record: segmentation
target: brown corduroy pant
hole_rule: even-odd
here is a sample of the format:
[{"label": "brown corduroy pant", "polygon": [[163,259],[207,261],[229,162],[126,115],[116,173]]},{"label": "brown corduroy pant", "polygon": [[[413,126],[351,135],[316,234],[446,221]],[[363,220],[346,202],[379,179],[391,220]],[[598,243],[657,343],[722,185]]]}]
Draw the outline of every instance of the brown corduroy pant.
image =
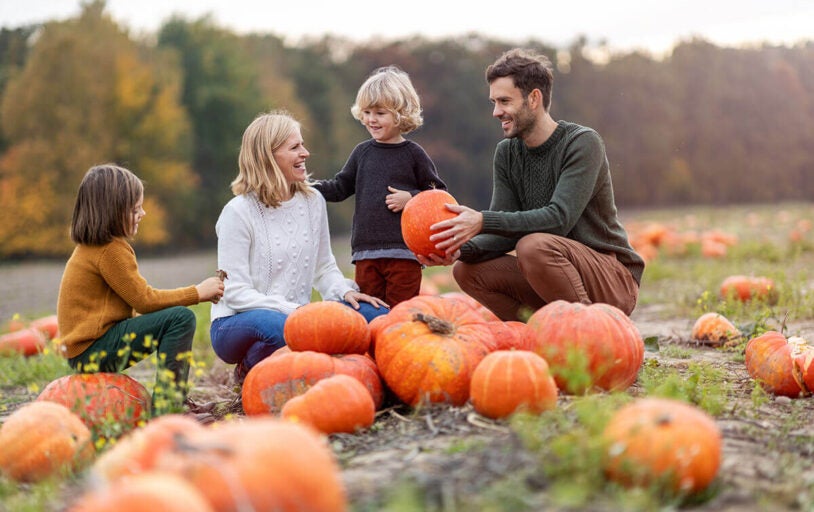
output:
[{"label": "brown corduroy pant", "polygon": [[595,303],[606,303],[617,307],[627,315],[631,314],[637,302],[639,287],[629,270],[619,262],[614,254],[598,252],[578,242],[564,237],[542,233],[535,233],[521,238],[516,247],[515,255],[508,254],[485,262],[471,264],[458,261],[453,268],[454,278],[462,290],[486,306],[503,320],[519,320],[548,303],[558,300],[588,304]]}]

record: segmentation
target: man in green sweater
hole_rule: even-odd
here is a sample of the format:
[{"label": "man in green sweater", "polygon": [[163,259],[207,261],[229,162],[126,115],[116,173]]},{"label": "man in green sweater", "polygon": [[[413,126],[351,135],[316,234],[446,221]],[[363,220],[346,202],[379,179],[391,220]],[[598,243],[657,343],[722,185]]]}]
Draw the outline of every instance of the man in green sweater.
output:
[{"label": "man in green sweater", "polygon": [[523,49],[513,49],[504,54],[485,70],[494,117],[500,120],[505,139],[497,145],[493,165],[493,193],[489,210],[477,211],[462,205],[447,206],[458,216],[431,226],[435,232],[430,238],[446,256],[417,257],[425,265],[454,265],[453,274],[461,289],[482,303],[504,320],[519,320],[548,303],[559,300],[589,304],[599,302],[614,305],[629,316],[636,304],[644,261],[632,248],[617,213],[610,172],[603,141],[595,130],[568,122],[554,120],[550,114],[553,74],[550,59]]}]

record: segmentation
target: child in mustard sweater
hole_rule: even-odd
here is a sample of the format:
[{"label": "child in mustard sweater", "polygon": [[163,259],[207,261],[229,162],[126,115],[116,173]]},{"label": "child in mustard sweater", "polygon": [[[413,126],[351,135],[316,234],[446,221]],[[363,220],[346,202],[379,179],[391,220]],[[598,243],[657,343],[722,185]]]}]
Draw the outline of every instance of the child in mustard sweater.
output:
[{"label": "child in mustard sweater", "polygon": [[191,349],[196,326],[195,314],[185,306],[207,301],[217,303],[224,291],[223,282],[217,277],[207,278],[197,285],[165,290],[152,288],[139,273],[135,252],[127,240],[135,236],[139,223],[146,213],[143,208],[143,183],[128,169],[108,164],[93,167],[86,173],[79,187],[70,228],[71,239],[77,244],[65,268],[60,285],[57,308],[58,323],[64,353],[71,367],[81,373],[116,372],[133,365],[157,350],[159,367],[172,372],[177,392],[173,402],[182,400],[186,394],[189,365],[188,353]]}]

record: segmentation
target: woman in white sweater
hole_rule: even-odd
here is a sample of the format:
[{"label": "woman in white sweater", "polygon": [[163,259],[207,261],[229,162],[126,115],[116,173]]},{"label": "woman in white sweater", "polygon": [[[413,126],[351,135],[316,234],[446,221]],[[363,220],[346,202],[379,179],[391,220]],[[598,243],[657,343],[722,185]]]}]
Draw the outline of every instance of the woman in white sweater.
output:
[{"label": "woman in white sweater", "polygon": [[235,378],[240,383],[250,368],[285,345],[283,328],[286,317],[297,308],[310,302],[313,288],[318,291],[323,300],[342,301],[357,310],[369,321],[390,311],[382,300],[359,292],[355,282],[344,277],[337,265],[331,247],[325,199],[309,185],[305,161],[309,155],[303,141],[299,123],[285,112],[271,112],[257,117],[244,132],[239,158],[239,174],[230,186],[235,197],[224,206],[216,225],[218,244],[218,268],[226,273],[225,290],[222,300],[212,306],[210,335],[214,351],[225,363],[236,364]]}]

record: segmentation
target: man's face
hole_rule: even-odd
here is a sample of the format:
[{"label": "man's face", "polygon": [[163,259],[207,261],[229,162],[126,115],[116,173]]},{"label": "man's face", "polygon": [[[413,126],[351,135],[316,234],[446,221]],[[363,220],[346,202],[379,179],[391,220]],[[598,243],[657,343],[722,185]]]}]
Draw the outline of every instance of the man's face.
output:
[{"label": "man's face", "polygon": [[518,137],[522,139],[531,132],[536,123],[536,119],[521,91],[515,86],[511,77],[502,77],[493,81],[489,87],[490,93],[489,97],[494,106],[492,115],[501,121],[501,125],[505,138],[511,138]]}]

